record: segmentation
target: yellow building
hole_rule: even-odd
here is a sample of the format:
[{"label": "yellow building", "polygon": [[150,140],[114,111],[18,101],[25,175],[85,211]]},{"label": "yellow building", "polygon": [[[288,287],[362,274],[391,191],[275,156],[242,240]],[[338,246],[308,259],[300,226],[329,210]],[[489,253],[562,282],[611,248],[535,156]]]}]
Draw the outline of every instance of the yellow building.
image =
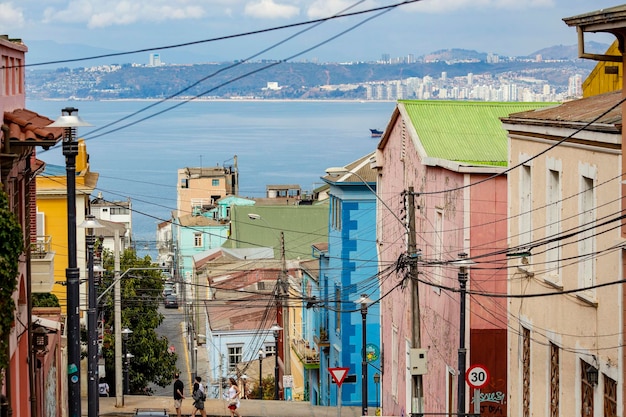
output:
[{"label": "yellow building", "polygon": [[[56,253],[54,265],[54,281],[50,287],[52,293],[58,297],[64,315],[66,311],[66,269],[68,265],[68,235],[66,166],[46,165],[44,171],[38,175],[36,180],[37,222],[38,240],[44,240],[49,241],[51,250]],[[90,197],[97,184],[98,174],[90,171],[86,146],[84,140],[78,140],[79,152],[76,158],[76,224],[80,225],[88,214]],[[83,229],[77,227],[77,264],[80,270],[81,282],[86,276],[86,249],[85,234]],[[86,309],[86,284],[81,284],[80,289],[81,295],[80,299],[81,311]]]},{"label": "yellow building", "polygon": [[[622,86],[623,70],[623,66],[621,62],[599,61],[593,70],[585,80],[582,85],[583,91],[583,97],[588,97],[600,94],[621,90]],[[609,48],[604,55],[621,56],[618,46],[618,42],[616,40]]]}]

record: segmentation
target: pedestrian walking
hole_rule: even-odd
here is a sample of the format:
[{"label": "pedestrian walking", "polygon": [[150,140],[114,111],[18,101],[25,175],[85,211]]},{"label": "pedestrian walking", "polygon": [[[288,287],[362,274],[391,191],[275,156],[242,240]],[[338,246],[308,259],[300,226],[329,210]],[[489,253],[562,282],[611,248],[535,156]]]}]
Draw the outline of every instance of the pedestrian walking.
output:
[{"label": "pedestrian walking", "polygon": [[181,412],[182,400],[184,400],[184,386],[183,382],[179,378],[179,373],[175,373],[174,375],[173,396],[174,400],[174,404],[176,411],[177,417],[181,417]]},{"label": "pedestrian walking", "polygon": [[240,405],[239,399],[241,394],[240,390],[235,379],[231,377],[230,380],[230,386],[228,390],[229,400],[228,407],[231,413],[231,417],[235,416],[240,417],[240,413],[237,411]]},{"label": "pedestrian walking", "polygon": [[109,395],[109,386],[105,379],[101,377],[99,381],[99,396],[102,397],[108,397]]},{"label": "pedestrian walking", "polygon": [[192,394],[194,401],[193,405],[194,409],[191,416],[196,416],[199,410],[202,417],[206,417],[206,411],[204,405],[205,399],[206,401],[206,396],[202,388],[201,384],[196,377],[196,381],[194,384]]}]

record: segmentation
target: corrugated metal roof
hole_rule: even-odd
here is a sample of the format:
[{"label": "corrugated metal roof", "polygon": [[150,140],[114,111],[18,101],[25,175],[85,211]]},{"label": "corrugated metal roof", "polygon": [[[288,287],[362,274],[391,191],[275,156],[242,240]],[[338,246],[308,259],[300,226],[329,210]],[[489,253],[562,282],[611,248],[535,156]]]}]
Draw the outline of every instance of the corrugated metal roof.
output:
[{"label": "corrugated metal roof", "polygon": [[432,101],[399,100],[398,105],[403,107],[417,133],[418,137],[428,156],[452,161],[483,165],[506,166],[508,158],[507,132],[503,129],[500,119],[512,113],[542,108],[555,105],[556,103],[494,102]]},{"label": "corrugated metal roof", "polygon": [[621,105],[618,105],[622,99],[621,91],[617,91],[566,102],[558,106],[534,111],[523,112],[512,114],[509,117],[503,118],[503,121],[514,121],[519,124],[522,120],[536,124],[540,122],[544,124],[570,124],[579,125],[594,122],[587,130],[606,131],[617,131],[621,130],[622,119],[621,112]]},{"label": "corrugated metal roof", "polygon": [[323,177],[324,180],[335,183],[355,183],[362,184],[364,181],[368,183],[377,183],[377,174],[375,170],[371,168],[370,161],[376,153],[372,152],[342,167],[345,172],[341,172],[329,174]]}]

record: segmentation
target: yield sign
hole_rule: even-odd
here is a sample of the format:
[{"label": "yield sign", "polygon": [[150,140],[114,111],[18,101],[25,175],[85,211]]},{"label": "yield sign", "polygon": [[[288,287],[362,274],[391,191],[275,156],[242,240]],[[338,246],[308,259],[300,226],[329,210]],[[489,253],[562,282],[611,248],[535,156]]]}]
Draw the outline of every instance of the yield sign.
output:
[{"label": "yield sign", "polygon": [[349,368],[342,367],[338,367],[336,368],[328,368],[329,371],[333,379],[339,388],[341,385],[347,375]]}]

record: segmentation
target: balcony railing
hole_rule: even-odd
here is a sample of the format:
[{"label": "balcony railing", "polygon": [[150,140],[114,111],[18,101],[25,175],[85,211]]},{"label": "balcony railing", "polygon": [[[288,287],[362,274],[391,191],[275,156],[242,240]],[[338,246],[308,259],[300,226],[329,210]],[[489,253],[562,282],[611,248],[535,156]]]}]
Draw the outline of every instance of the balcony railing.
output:
[{"label": "balcony railing", "polygon": [[31,289],[33,293],[46,293],[51,291],[54,284],[54,261],[55,253],[51,249],[51,236],[37,236],[36,240],[31,243]]},{"label": "balcony railing", "polygon": [[303,339],[299,339],[295,340],[292,340],[292,348],[306,369],[316,368],[319,367],[320,359],[319,354],[314,347],[311,349],[309,342]]}]

